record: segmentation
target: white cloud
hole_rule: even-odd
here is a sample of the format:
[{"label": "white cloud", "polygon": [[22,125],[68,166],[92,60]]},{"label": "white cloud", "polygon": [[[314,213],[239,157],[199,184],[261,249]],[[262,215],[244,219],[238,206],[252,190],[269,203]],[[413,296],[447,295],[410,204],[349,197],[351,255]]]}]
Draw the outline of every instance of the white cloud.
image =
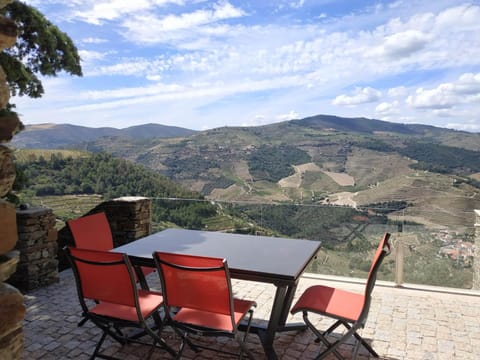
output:
[{"label": "white cloud", "polygon": [[[172,14],[162,17],[158,17],[155,13],[146,14],[146,13],[128,18],[123,22],[123,26],[128,30],[124,33],[124,38],[144,43],[160,43],[174,40],[178,40],[195,36],[195,31],[198,31],[198,27],[216,23],[220,21],[225,20],[242,17],[246,15],[243,10],[232,5],[228,2],[222,2],[215,4],[209,9],[202,9],[177,15]],[[226,29],[221,27],[217,29]],[[222,30],[221,34],[225,33]]]},{"label": "white cloud", "polygon": [[383,117],[388,116],[395,115],[399,113],[398,107],[399,105],[398,101],[395,101],[391,103],[385,102],[383,102],[376,106],[375,111],[378,114]]},{"label": "white cloud", "polygon": [[274,109],[267,109],[268,115],[264,114],[251,114],[242,122],[241,126],[261,126],[266,125],[272,123],[287,121],[300,118],[300,114],[293,110],[292,110],[279,114],[272,111]]},{"label": "white cloud", "polygon": [[[64,112],[93,111],[109,109],[113,109],[128,108],[134,106],[140,106],[147,104],[170,102],[182,102],[182,106],[186,106],[191,100],[201,101],[203,106],[229,96],[260,91],[269,91],[284,86],[288,86],[296,79],[289,77],[274,79],[270,81],[260,81],[252,82],[250,81],[230,83],[203,83],[199,82],[186,86],[171,84],[158,84],[147,87],[135,87],[123,88],[112,90],[90,91],[75,95],[77,99],[84,100],[93,100],[82,104],[63,106],[59,111]],[[291,111],[285,116],[299,116],[295,112]]]},{"label": "white cloud", "polygon": [[[150,70],[138,74],[146,76],[161,76],[165,71],[195,74],[199,70],[206,76],[221,77],[227,81],[236,77],[246,77],[257,79],[264,76],[298,74],[310,79],[311,87],[327,83],[331,86],[350,86],[355,83],[400,74],[415,68],[420,70],[442,68],[464,62],[475,62],[480,56],[480,40],[469,44],[467,51],[458,50],[459,43],[452,40],[444,28],[445,33],[431,34],[435,18],[434,14],[414,15],[407,21],[393,20],[370,31],[363,31],[358,33],[336,32],[329,30],[329,24],[301,25],[286,24],[278,25],[231,25],[220,23],[224,19],[247,14],[225,1],[205,9],[160,17],[152,11],[149,15],[130,16],[124,23],[128,30],[125,34],[126,40],[153,45],[160,42],[166,42],[174,49],[181,49],[181,55],[173,52],[160,59],[141,60],[144,68]],[[96,70],[95,75],[120,73],[122,66],[112,65]],[[392,55],[387,58],[378,58],[379,48],[377,44],[386,40],[385,47],[380,48],[384,55]],[[427,46],[426,39],[431,39]]]},{"label": "white cloud", "polygon": [[450,108],[454,106],[458,101],[455,95],[451,92],[451,88],[450,84],[442,84],[436,88],[428,90],[423,88],[418,88],[415,94],[408,97],[406,101],[408,105],[415,108],[434,109],[441,109]]},{"label": "white cloud", "polygon": [[[415,67],[417,71],[437,69],[443,69],[465,65],[473,65],[478,62],[473,58],[480,56],[480,37],[472,36],[472,34],[480,31],[480,22],[472,20],[480,18],[480,6],[468,5],[452,6],[436,13],[429,11],[411,13],[407,16],[397,16],[378,26],[365,37],[361,44],[369,44],[364,50],[364,58],[369,61],[381,71],[389,71],[393,74],[409,71]],[[402,9],[400,13],[404,13],[406,9]]]},{"label": "white cloud", "polygon": [[276,116],[276,119],[279,121],[285,121],[289,120],[298,119],[300,118],[300,116],[296,111],[292,110],[291,109],[288,113],[280,114]]},{"label": "white cloud", "polygon": [[430,89],[418,88],[414,95],[410,95],[406,101],[408,105],[414,108],[425,109],[450,109],[460,104],[478,101],[480,98],[480,74],[465,73],[458,80],[450,83],[443,83],[434,88]]},{"label": "white cloud", "polygon": [[90,69],[86,75],[91,76],[114,76],[118,75],[129,76],[138,76],[142,77],[147,76],[158,76],[158,72],[166,71],[171,67],[170,63],[161,58],[154,59],[140,58],[131,58],[124,61],[125,62],[120,62],[110,65],[100,66]]},{"label": "white cloud", "polygon": [[478,29],[478,20],[480,17],[480,8],[475,5],[466,3],[459,6],[448,8],[438,14],[438,15],[435,19],[435,26],[442,29],[446,29],[453,32],[463,31],[473,29]]},{"label": "white cloud", "polygon": [[344,106],[350,106],[368,103],[378,101],[381,96],[381,92],[377,90],[370,87],[363,88],[356,88],[353,95],[347,95],[343,94],[338,96],[331,102],[335,105]]},{"label": "white cloud", "polygon": [[381,51],[386,56],[391,58],[406,57],[410,56],[414,53],[419,51],[424,48],[429,41],[430,37],[422,32],[415,30],[406,30],[408,31],[399,32],[392,35],[386,37],[383,45]]},{"label": "white cloud", "polygon": [[303,7],[305,3],[305,0],[299,0],[297,1],[293,1],[289,3],[291,4],[289,4],[291,8],[295,9],[299,9]]},{"label": "white cloud", "polygon": [[396,87],[388,89],[388,96],[396,98],[397,97],[402,97],[406,96],[407,92],[407,88],[404,86],[399,86],[397,87]]},{"label": "white cloud", "polygon": [[90,44],[100,44],[108,42],[108,40],[106,39],[93,37],[90,37],[79,40],[83,43]]},{"label": "white cloud", "polygon": [[124,16],[129,16],[132,14],[150,10],[170,3],[177,4],[183,4],[183,0],[137,0],[133,1],[129,0],[97,0],[93,1],[86,1],[87,10],[81,10],[75,11],[73,15],[77,18],[89,23],[97,25],[101,25],[105,20],[108,21],[116,20]]},{"label": "white cloud", "polygon": [[146,79],[150,81],[160,81],[162,78],[162,76],[160,75],[146,75]]},{"label": "white cloud", "polygon": [[269,123],[268,119],[265,115],[259,114],[254,114],[252,118],[248,118],[244,121],[241,124],[242,127],[259,126],[265,125]]},{"label": "white cloud", "polygon": [[87,50],[79,50],[78,53],[82,61],[87,63],[96,60],[101,60],[105,58],[108,54],[109,53]]},{"label": "white cloud", "polygon": [[472,132],[480,132],[480,124],[474,122],[468,123],[459,123],[454,122],[450,123],[447,123],[446,126],[448,128]]},{"label": "white cloud", "polygon": [[[334,17],[330,11],[331,0],[324,0],[330,6],[322,7],[320,1],[285,0],[281,2],[262,2],[262,6],[255,6],[259,2],[184,0],[71,0],[47,0],[36,4],[46,10],[51,4],[60,4],[61,9],[53,13],[57,19],[62,18],[82,44],[93,44],[80,52],[84,65],[84,82],[70,92],[80,100],[77,104],[52,102],[56,108],[91,110],[92,118],[98,109],[105,113],[111,109],[144,113],[144,109],[161,101],[162,109],[175,109],[168,103],[181,104],[168,117],[182,120],[182,115],[203,117],[204,121],[225,125],[226,119],[235,123],[278,121],[277,114],[290,114],[291,109],[300,109],[303,114],[311,115],[328,112],[344,116],[382,117],[394,121],[410,119],[442,125],[450,117],[450,124],[458,124],[464,119],[477,119],[480,112],[479,72],[480,68],[480,8],[479,3],[458,5],[454,0],[443,0],[439,2],[399,1],[376,7],[373,1]],[[84,91],[91,83],[98,88]],[[278,12],[261,13],[276,7]],[[292,12],[291,5],[299,7]],[[41,116],[41,111],[32,116]]]},{"label": "white cloud", "polygon": [[110,101],[115,99],[119,99],[141,97],[154,96],[162,94],[170,94],[179,93],[185,90],[182,86],[173,84],[168,84],[159,83],[146,87],[139,87],[121,88],[112,90],[92,91],[83,92],[83,93],[78,95],[83,99],[94,100],[106,100]]},{"label": "white cloud", "polygon": [[179,16],[171,15],[157,20],[151,17],[149,25],[161,32],[166,32],[171,31],[188,29],[196,26],[203,25],[222,20],[243,16],[245,13],[241,10],[234,7],[229,3],[227,2],[220,5],[214,5],[213,10],[200,10],[190,13],[185,13]]},{"label": "white cloud", "polygon": [[471,73],[465,73],[460,76],[458,82],[454,83],[453,86],[455,92],[460,95],[472,95],[476,96],[480,95],[480,73],[475,74]]}]

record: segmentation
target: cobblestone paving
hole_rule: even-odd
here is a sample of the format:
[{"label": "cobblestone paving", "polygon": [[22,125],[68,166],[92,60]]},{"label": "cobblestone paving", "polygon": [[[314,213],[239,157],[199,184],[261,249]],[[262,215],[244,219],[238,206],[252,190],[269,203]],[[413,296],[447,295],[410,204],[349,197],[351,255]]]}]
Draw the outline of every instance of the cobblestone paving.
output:
[{"label": "cobblestone paving", "polygon": [[[367,324],[361,335],[370,342],[382,359],[405,359],[420,360],[451,359],[480,360],[480,296],[475,296],[377,286],[374,291],[373,300]],[[27,313],[24,321],[25,347],[23,358],[27,360],[40,359],[89,359],[101,332],[89,322],[81,327],[76,326],[82,317],[71,270],[60,273],[60,282],[25,295]],[[278,358],[284,360],[313,359],[320,350],[310,330],[298,332],[285,332],[277,335],[274,344]],[[254,314],[255,321],[260,322],[267,320],[275,289],[272,285],[233,280],[233,288],[236,296],[256,300],[259,305]],[[107,340],[103,346],[108,354],[127,360],[144,360],[149,349],[145,346],[136,344],[123,346]],[[310,285],[319,283],[359,292],[363,291],[363,285],[329,281],[315,277],[304,276],[301,280],[297,291],[297,295]],[[230,358],[216,352],[204,350],[196,354],[187,348],[182,358],[204,360]],[[229,339],[219,339],[207,338],[208,346],[238,351],[237,343]],[[247,340],[255,359],[266,359],[257,335],[251,334]],[[168,344],[176,349],[180,340],[167,328],[162,334]],[[340,352],[348,359],[353,358],[354,341],[339,348]],[[171,359],[171,355],[160,349],[155,349],[151,359]],[[314,318],[319,328],[326,329],[332,321],[319,316]],[[158,286],[157,274],[150,274],[148,280],[152,287]],[[365,350],[360,348],[358,359],[370,359]],[[295,322],[301,321],[301,314],[288,318]]]}]

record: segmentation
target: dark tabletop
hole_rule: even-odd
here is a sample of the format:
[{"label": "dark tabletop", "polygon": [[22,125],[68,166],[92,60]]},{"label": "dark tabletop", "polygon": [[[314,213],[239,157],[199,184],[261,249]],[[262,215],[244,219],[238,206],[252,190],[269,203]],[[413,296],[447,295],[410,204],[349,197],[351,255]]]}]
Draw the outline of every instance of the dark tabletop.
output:
[{"label": "dark tabletop", "polygon": [[202,231],[178,229],[167,229],[114,249],[116,251],[125,253],[134,259],[147,262],[152,261],[152,253],[156,251],[169,252],[226,258],[232,277],[256,281],[273,282],[281,281],[294,282],[302,274],[308,264],[318,251],[321,245],[320,241],[281,238]]}]

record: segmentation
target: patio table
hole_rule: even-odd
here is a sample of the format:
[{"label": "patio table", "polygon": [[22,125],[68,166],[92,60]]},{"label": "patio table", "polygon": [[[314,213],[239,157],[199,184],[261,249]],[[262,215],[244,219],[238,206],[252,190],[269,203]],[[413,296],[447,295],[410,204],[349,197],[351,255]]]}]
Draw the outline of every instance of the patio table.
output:
[{"label": "patio table", "polygon": [[271,237],[179,229],[167,229],[113,249],[116,251],[128,254],[133,264],[141,266],[154,266],[152,255],[154,251],[168,252],[225,258],[228,263],[231,278],[274,284],[276,290],[269,321],[266,325],[252,324],[251,332],[258,333],[268,359],[277,359],[273,346],[274,337],[276,332],[297,330],[305,328],[305,324],[287,324],[286,322],[298,282],[307,265],[316,255],[321,245],[320,241]]}]

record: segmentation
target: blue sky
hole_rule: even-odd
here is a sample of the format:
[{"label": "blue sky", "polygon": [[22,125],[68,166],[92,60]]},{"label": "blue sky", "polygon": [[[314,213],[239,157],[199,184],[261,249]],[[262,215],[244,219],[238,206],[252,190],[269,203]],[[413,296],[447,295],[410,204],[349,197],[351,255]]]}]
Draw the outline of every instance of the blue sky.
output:
[{"label": "blue sky", "polygon": [[201,130],[224,126],[255,126],[320,114],[372,118],[404,123],[419,123],[470,131],[480,132],[480,1],[466,2],[451,0],[422,1],[264,0],[247,1],[225,0],[211,1],[191,0],[28,0],[34,6],[74,40],[82,59],[83,77],[60,76],[43,80],[46,92],[42,99],[12,98],[24,123],[68,123],[93,127],[109,126],[119,128],[148,123],[157,123]]}]

